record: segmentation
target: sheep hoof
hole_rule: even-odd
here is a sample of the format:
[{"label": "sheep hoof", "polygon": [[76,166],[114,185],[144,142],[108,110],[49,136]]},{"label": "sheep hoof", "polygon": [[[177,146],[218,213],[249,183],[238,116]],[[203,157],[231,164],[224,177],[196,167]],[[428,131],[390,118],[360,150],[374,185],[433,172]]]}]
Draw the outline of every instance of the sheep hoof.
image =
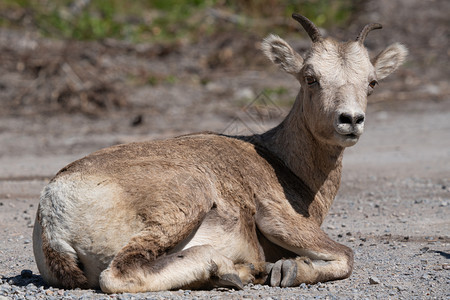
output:
[{"label": "sheep hoof", "polygon": [[233,288],[237,290],[242,290],[243,288],[243,284],[238,275],[234,274],[224,274],[219,277],[216,283],[219,287]]},{"label": "sheep hoof", "polygon": [[270,276],[270,286],[274,287],[276,286],[280,286],[282,273],[282,268],[283,260],[279,260],[273,265]]},{"label": "sheep hoof", "polygon": [[293,286],[295,280],[297,275],[297,265],[295,261],[291,260],[280,260],[273,264],[266,264],[266,271],[270,271],[270,279],[269,284],[274,287],[277,286],[286,287]]},{"label": "sheep hoof", "polygon": [[291,260],[287,260],[283,262],[282,269],[283,278],[281,282],[281,287],[288,287],[293,286],[297,275],[297,265],[295,261]]}]

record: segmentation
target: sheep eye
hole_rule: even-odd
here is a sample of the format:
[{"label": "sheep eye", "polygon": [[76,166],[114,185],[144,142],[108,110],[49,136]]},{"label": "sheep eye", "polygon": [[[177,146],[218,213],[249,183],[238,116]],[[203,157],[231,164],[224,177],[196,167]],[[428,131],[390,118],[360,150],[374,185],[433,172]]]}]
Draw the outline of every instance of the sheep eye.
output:
[{"label": "sheep eye", "polygon": [[370,88],[373,88],[379,83],[375,80],[374,80],[370,82],[369,85]]},{"label": "sheep eye", "polygon": [[314,77],[310,76],[305,76],[305,80],[308,85],[312,85],[316,83],[317,83],[317,81]]}]

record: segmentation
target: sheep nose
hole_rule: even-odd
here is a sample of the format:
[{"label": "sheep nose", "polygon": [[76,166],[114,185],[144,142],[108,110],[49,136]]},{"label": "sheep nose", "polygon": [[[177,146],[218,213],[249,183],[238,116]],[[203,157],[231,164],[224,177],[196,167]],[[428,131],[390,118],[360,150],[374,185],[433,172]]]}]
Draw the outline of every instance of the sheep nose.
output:
[{"label": "sheep nose", "polygon": [[344,125],[344,124],[349,125],[355,126],[356,125],[360,125],[364,123],[365,118],[365,114],[360,112],[352,113],[344,112],[340,114],[338,118],[338,123]]}]

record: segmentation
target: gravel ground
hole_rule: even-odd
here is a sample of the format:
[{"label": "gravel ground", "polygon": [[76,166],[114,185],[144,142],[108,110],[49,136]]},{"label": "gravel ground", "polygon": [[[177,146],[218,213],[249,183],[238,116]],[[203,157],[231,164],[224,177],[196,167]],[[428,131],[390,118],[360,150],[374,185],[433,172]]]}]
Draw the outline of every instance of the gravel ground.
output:
[{"label": "gravel ground", "polygon": [[[10,153],[1,157],[4,177],[0,178],[0,271],[1,278],[0,296],[14,299],[55,298],[116,299],[198,299],[221,298],[240,299],[244,298],[281,299],[373,299],[377,298],[392,299],[444,299],[450,297],[450,222],[448,218],[450,210],[450,167],[448,163],[450,156],[450,99],[438,102],[410,101],[406,103],[369,105],[367,131],[357,146],[348,149],[344,159],[344,169],[343,180],[339,194],[323,226],[332,238],[351,247],[355,252],[354,274],[346,280],[283,289],[257,285],[249,285],[242,291],[223,290],[203,291],[178,291],[138,294],[106,295],[94,290],[63,290],[45,286],[37,272],[32,253],[31,234],[39,192],[51,176],[63,165],[84,154],[83,152],[71,153],[70,149],[86,149],[79,145],[82,139],[72,139],[52,133],[44,135],[49,144],[66,145],[66,154],[61,156],[62,148],[55,149],[56,154],[45,152],[37,160],[36,149],[17,149],[18,156]],[[106,146],[117,141],[118,137],[112,134],[105,136],[100,130],[98,134],[89,134],[90,138],[97,141],[93,148]],[[36,136],[30,128],[21,132],[32,145],[44,136]],[[15,122],[0,119],[0,125],[4,128]],[[72,130],[70,121],[63,126],[68,131]],[[127,138],[138,140],[144,137],[137,135]],[[108,127],[99,120],[97,127]]]},{"label": "gravel ground", "polygon": [[[369,2],[366,13],[360,16],[357,27],[368,20],[383,22],[385,30],[372,35],[368,43],[373,50],[390,42],[400,41],[411,48],[410,60],[397,74],[381,84],[370,99],[365,133],[357,145],[345,151],[342,187],[322,228],[334,239],[352,248],[356,252],[353,276],[345,280],[283,289],[257,285],[246,286],[244,290],[177,291],[137,294],[107,295],[95,290],[63,290],[46,286],[37,271],[32,251],[31,234],[40,191],[57,171],[70,162],[98,149],[119,143],[167,137],[202,130],[224,131],[237,116],[242,116],[240,98],[253,98],[265,87],[275,90],[281,87],[287,91],[284,97],[293,98],[299,86],[292,78],[267,66],[242,70],[242,64],[232,71],[208,70],[208,84],[200,83],[192,73],[199,57],[197,48],[182,49],[172,56],[147,58],[132,51],[114,49],[101,55],[102,66],[116,66],[117,78],[122,68],[156,70],[162,74],[173,72],[180,75],[177,84],[160,84],[156,86],[123,87],[132,107],[90,117],[82,114],[35,113],[34,106],[0,110],[0,299],[222,299],[450,299],[450,98],[449,71],[443,62],[448,61],[448,1],[382,0]],[[29,74],[17,72],[15,60],[0,64],[0,100],[3,105],[25,91],[29,100],[34,98],[33,90],[28,88],[37,81]],[[14,50],[16,45],[39,42],[19,33],[0,31],[0,46]],[[82,46],[95,57],[100,45],[95,43]],[[60,43],[46,40],[44,44],[57,49],[62,47]],[[268,126],[280,119],[278,115],[263,125]],[[247,121],[246,125],[256,129],[259,125]],[[2,51],[12,57],[15,51]],[[52,89],[50,85],[40,87],[47,91]],[[416,20],[420,20],[420,29],[416,25]]]}]

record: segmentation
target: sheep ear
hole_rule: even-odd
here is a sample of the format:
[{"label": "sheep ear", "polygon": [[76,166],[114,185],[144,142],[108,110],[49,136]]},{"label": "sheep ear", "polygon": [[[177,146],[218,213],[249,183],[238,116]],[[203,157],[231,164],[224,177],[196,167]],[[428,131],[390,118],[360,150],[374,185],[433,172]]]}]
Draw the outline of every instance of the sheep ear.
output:
[{"label": "sheep ear", "polygon": [[264,39],[262,43],[262,49],[265,55],[275,64],[288,73],[293,75],[297,75],[300,71],[302,67],[303,63],[303,58],[296,52],[292,49],[288,43],[278,36],[271,34]]},{"label": "sheep ear", "polygon": [[375,57],[372,62],[375,68],[375,72],[377,76],[377,79],[382,79],[386,77],[396,70],[404,61],[408,53],[408,51],[406,47],[398,43],[395,43],[389,46]]}]

